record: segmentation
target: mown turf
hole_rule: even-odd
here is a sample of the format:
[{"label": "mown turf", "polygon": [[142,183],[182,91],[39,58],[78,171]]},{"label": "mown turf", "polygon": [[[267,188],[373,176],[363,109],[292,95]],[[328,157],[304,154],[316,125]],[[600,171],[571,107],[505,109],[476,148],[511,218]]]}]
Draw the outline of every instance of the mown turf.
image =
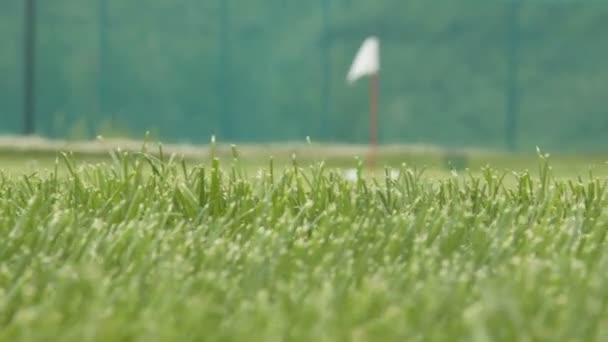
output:
[{"label": "mown turf", "polygon": [[[450,175],[453,169],[460,171],[467,169],[472,173],[479,176],[483,167],[489,165],[500,170],[523,171],[527,169],[535,170],[537,166],[537,154],[534,150],[509,153],[502,151],[479,149],[454,149],[422,145],[383,145],[379,147],[374,172],[382,175],[384,166],[400,168],[403,163],[425,169],[426,177],[443,178]],[[73,141],[51,140],[35,137],[22,137],[0,136],[0,170],[16,175],[38,172],[54,167],[54,162],[58,155],[57,150],[69,150],[73,152],[71,159],[75,165],[91,163],[101,163],[111,161],[108,155],[109,150],[120,148],[124,151],[139,151],[142,145],[150,141],[149,134],[145,134],[143,141],[114,139],[106,140],[102,138],[92,141]],[[281,171],[286,167],[291,167],[291,157],[295,154],[302,165],[310,165],[322,160],[328,168],[354,168],[357,164],[356,156],[366,161],[370,151],[369,147],[364,145],[322,144],[313,143],[308,139],[306,143],[247,144],[238,146],[241,155],[239,159],[245,174],[250,175],[267,166],[269,156],[274,156],[276,169]],[[559,150],[551,152],[551,163],[555,177],[575,177],[581,174],[586,174],[591,166],[597,176],[608,176],[608,155],[602,151],[574,153]],[[172,153],[183,155],[191,166],[210,159],[212,154],[222,160],[230,161],[233,147],[229,144],[216,144],[214,138],[209,145],[168,144],[163,146],[164,154]],[[151,153],[158,156],[158,149],[151,149]],[[64,165],[60,164],[59,171],[65,171]]]},{"label": "mown turf", "polygon": [[591,177],[568,180],[555,180],[542,156],[537,174],[508,174],[485,168],[479,177],[456,177],[430,181],[414,169],[402,168],[398,179],[378,177],[349,182],[321,164],[292,166],[279,173],[271,164],[252,177],[242,177],[239,163],[189,166],[163,155],[114,154],[111,165],[75,164],[68,156],[61,160],[66,175],[46,174],[0,177],[0,341],[131,341],[399,341],[422,340],[453,341],[580,341],[608,339],[608,262],[605,181]]}]

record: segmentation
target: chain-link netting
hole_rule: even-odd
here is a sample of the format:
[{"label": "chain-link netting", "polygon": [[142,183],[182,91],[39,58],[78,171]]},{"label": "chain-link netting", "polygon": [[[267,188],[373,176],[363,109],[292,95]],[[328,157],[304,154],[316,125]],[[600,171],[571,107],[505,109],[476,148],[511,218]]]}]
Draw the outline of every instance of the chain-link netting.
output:
[{"label": "chain-link netting", "polygon": [[[35,132],[44,136],[80,138],[117,134],[141,137],[147,129],[166,141],[206,142],[213,133],[223,140],[246,142],[302,140],[307,136],[317,141],[365,142],[367,138],[368,87],[364,79],[351,87],[344,79],[356,51],[367,35],[377,35],[381,40],[380,111],[380,142],[393,142],[528,148],[535,146],[601,149],[608,141],[608,113],[605,100],[608,83],[608,3],[597,1],[561,1],[345,0],[176,0],[172,1],[98,0],[36,1]],[[24,0],[1,0],[0,4],[0,132],[19,133],[23,130],[23,74]]]}]

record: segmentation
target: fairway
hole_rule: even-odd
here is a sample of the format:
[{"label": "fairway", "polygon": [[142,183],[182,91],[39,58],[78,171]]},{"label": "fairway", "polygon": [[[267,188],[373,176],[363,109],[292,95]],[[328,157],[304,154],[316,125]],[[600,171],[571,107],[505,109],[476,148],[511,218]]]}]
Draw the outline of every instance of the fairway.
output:
[{"label": "fairway", "polygon": [[[343,179],[339,169],[314,160],[286,160],[279,166],[266,157],[247,167],[245,153],[212,150],[207,160],[193,161],[157,152],[121,152],[93,161],[60,154],[59,161],[44,162],[48,172],[26,173],[15,170],[0,179],[0,341],[75,341],[98,340],[176,341],[203,340],[236,341],[368,341],[605,340],[608,336],[608,256],[605,239],[608,228],[604,178],[554,176],[544,155],[534,157],[533,173],[480,168],[469,176],[444,170],[431,177],[414,166],[397,166],[398,178],[385,178],[380,168],[373,177],[366,176],[365,164],[352,162],[362,176],[353,183]],[[215,153],[227,153],[220,162]]]},{"label": "fairway", "polygon": [[[357,168],[359,163],[363,163],[365,176],[373,175],[383,177],[386,167],[396,170],[406,167],[423,170],[427,179],[440,179],[453,176],[455,170],[459,176],[466,177],[471,174],[479,176],[484,167],[490,166],[500,172],[523,172],[527,170],[534,172],[538,169],[538,150],[533,150],[516,153],[476,148],[470,149],[462,148],[453,150],[431,145],[385,145],[379,148],[375,168],[371,171],[366,164],[370,149],[367,145],[335,144],[321,144],[311,143],[309,139],[305,142],[236,145],[219,143],[204,145],[152,143],[148,140],[106,139],[100,137],[95,141],[74,141],[12,136],[0,136],[0,167],[3,172],[16,175],[48,172],[53,169],[62,151],[70,153],[72,162],[77,165],[112,163],[111,151],[141,152],[145,144],[149,153],[159,156],[161,150],[168,158],[172,155],[178,160],[185,159],[189,167],[200,164],[209,166],[213,158],[219,158],[222,168],[229,168],[234,158],[234,148],[238,153],[239,168],[246,177],[255,176],[260,169],[268,168],[271,158],[275,167],[281,171],[291,167],[293,157],[305,169],[314,164],[322,162],[326,168],[341,171]],[[556,177],[568,179],[588,175],[591,170],[595,176],[608,176],[608,154],[601,152],[565,152],[559,149],[554,155],[552,151],[542,150],[544,154],[549,151],[552,174]],[[58,163],[59,177],[66,173],[65,163]],[[513,177],[506,177],[508,181]]]}]

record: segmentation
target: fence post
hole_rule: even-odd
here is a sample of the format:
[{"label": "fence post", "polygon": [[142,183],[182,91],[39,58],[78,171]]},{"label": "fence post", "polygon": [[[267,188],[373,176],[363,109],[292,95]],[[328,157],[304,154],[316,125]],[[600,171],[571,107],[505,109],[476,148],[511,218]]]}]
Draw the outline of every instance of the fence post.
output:
[{"label": "fence post", "polygon": [[515,151],[517,147],[517,133],[520,105],[520,91],[518,83],[519,65],[520,35],[520,19],[521,5],[520,0],[511,0],[507,17],[508,23],[508,37],[507,42],[508,46],[506,55],[507,59],[506,109],[506,120],[505,131],[506,145],[511,151]]},{"label": "fence post", "polygon": [[332,70],[331,65],[331,48],[330,25],[330,11],[329,0],[321,0],[322,19],[321,56],[321,76],[322,80],[321,91],[322,116],[320,122],[320,136],[326,140],[331,140],[330,114],[331,116],[331,74]]},{"label": "fence post", "polygon": [[[107,77],[106,77],[108,61],[107,62],[108,38],[107,34],[108,20],[108,9],[107,0],[98,0],[98,70],[97,88],[98,114],[102,116],[106,115],[107,111],[106,106],[106,97]],[[110,123],[113,130],[116,124],[114,116],[114,113],[110,113]]]},{"label": "fence post", "polygon": [[230,12],[228,0],[218,0],[219,4],[219,33],[218,38],[219,54],[219,58],[218,62],[219,66],[218,84],[219,104],[220,108],[219,112],[220,118],[220,138],[224,140],[232,138],[232,131],[231,126],[235,124],[231,122],[231,110],[229,94],[230,92],[230,78],[231,74],[230,69]]},{"label": "fence post", "polygon": [[23,134],[28,135],[35,133],[35,91],[36,37],[36,0],[26,0],[24,10],[24,68],[23,73],[24,81],[23,107]]}]

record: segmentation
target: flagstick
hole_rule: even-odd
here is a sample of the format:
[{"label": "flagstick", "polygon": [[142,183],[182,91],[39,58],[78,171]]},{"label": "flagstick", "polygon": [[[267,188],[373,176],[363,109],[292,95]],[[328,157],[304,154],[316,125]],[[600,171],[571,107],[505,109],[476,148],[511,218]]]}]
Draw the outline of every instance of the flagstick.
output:
[{"label": "flagstick", "polygon": [[347,81],[352,84],[358,79],[364,76],[369,76],[369,82],[370,93],[369,104],[370,108],[369,119],[369,137],[371,149],[367,158],[368,166],[372,175],[376,166],[376,161],[378,145],[378,114],[379,80],[380,61],[379,50],[379,42],[378,38],[374,36],[370,36],[364,41],[356,55],[347,76]]},{"label": "flagstick", "polygon": [[370,107],[369,130],[369,136],[371,148],[371,152],[369,157],[368,164],[370,171],[372,174],[376,165],[377,150],[378,138],[378,93],[379,77],[378,73],[374,73],[370,78]]}]

